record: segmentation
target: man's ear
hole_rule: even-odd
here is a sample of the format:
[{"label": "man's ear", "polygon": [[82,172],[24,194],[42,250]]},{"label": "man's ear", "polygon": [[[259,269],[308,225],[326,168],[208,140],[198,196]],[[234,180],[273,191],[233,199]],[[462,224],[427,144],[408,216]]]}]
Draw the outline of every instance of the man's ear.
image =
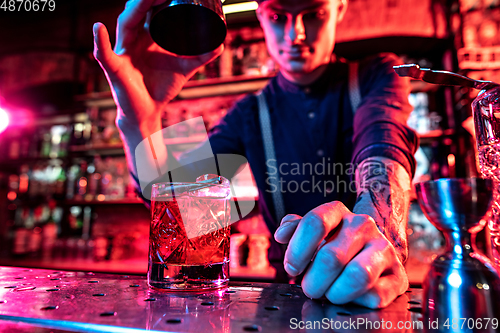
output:
[{"label": "man's ear", "polygon": [[337,19],[337,23],[340,23],[343,19],[347,9],[348,5],[348,0],[338,0],[338,6]]},{"label": "man's ear", "polygon": [[259,22],[260,23],[262,15],[262,11],[260,3],[259,6],[256,10],[256,12],[255,10],[256,16]]}]

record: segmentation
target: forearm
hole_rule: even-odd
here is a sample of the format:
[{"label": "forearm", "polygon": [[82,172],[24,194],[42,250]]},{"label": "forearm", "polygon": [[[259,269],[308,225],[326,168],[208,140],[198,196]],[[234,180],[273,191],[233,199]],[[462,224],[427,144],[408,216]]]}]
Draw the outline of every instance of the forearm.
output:
[{"label": "forearm", "polygon": [[409,207],[411,182],[409,174],[404,167],[394,160],[382,157],[371,157],[362,161],[356,170],[355,177],[356,175],[357,192],[358,198],[355,206],[353,212],[357,214],[366,214],[372,217],[375,221],[381,233],[391,242],[395,249],[401,263],[405,262],[408,256],[408,245],[406,232]]},{"label": "forearm", "polygon": [[[173,157],[169,157],[169,153],[163,141],[162,129],[160,119],[156,122],[151,122],[148,124],[142,124],[124,121],[118,117],[116,122],[122,141],[129,171],[134,174],[139,182],[137,186],[143,193],[147,184],[164,173],[168,168],[168,163],[172,163]],[[149,199],[145,192],[145,197]]]}]

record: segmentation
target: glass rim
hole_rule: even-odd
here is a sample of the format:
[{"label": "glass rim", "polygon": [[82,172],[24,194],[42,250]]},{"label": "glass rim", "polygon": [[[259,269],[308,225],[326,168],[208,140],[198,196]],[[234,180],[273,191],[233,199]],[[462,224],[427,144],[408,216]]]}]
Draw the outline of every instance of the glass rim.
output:
[{"label": "glass rim", "polygon": [[[206,197],[216,197],[218,198],[231,197],[231,192],[232,192],[230,184],[225,184],[192,182],[163,182],[152,185],[151,193],[151,199],[156,199],[161,197],[190,196],[195,192],[202,193],[207,193]],[[220,192],[220,194],[211,193],[209,196],[206,191],[210,189],[214,192]],[[225,196],[221,194],[226,193]]]},{"label": "glass rim", "polygon": [[[151,186],[154,188],[156,188],[162,185],[168,184],[169,185],[204,185],[203,183],[197,182],[159,182],[161,183],[156,183]],[[206,185],[210,185],[210,187],[215,186],[219,186],[230,187],[230,184],[204,184]]]}]

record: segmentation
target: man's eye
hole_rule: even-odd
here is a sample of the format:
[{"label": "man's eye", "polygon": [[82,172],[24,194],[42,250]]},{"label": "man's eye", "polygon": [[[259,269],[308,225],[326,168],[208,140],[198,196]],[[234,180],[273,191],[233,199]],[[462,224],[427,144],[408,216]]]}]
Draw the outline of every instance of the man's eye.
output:
[{"label": "man's eye", "polygon": [[319,9],[321,10],[318,10],[306,13],[303,15],[303,19],[306,20],[313,20],[322,19],[326,17],[326,11],[323,9]]},{"label": "man's eye", "polygon": [[272,13],[270,16],[270,20],[274,22],[279,23],[286,22],[286,15],[281,14],[277,13]]}]

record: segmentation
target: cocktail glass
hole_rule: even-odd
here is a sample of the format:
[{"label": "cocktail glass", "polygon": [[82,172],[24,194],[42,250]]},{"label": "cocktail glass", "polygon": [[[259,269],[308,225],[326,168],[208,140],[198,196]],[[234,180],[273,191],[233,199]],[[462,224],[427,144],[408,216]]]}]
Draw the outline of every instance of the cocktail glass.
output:
[{"label": "cocktail glass", "polygon": [[489,213],[488,225],[491,247],[490,245],[491,256],[496,264],[500,266],[500,91],[498,87],[485,91],[481,91],[472,104],[480,170],[483,178],[491,179],[493,182],[493,202],[491,211]]},{"label": "cocktail glass", "polygon": [[148,272],[147,276],[149,285],[155,289],[176,290],[203,290],[223,287],[227,285],[229,280],[230,218],[230,206],[229,201],[231,192],[228,180],[222,177],[206,175],[198,178],[195,183],[160,183],[153,185],[152,194],[150,238]]}]

